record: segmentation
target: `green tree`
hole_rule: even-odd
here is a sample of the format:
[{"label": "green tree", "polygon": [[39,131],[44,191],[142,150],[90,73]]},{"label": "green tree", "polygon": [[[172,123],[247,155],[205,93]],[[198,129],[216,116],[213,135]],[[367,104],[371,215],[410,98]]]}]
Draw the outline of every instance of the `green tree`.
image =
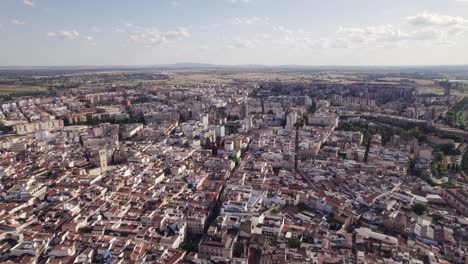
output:
[{"label": "green tree", "polygon": [[288,246],[291,248],[297,248],[297,249],[301,247],[302,241],[300,239],[292,237],[288,241]]},{"label": "green tree", "polygon": [[427,210],[427,207],[425,205],[418,203],[417,203],[412,206],[413,213],[414,212],[419,215],[420,215],[424,214]]},{"label": "green tree", "polygon": [[455,145],[452,143],[444,143],[446,144],[441,144],[439,147],[442,152],[446,155],[448,155],[454,152],[452,151],[455,151]]}]

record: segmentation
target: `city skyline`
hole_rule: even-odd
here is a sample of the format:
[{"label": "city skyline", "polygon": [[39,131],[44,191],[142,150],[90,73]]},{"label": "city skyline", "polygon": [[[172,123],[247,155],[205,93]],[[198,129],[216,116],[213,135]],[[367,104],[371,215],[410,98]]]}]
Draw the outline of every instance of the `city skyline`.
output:
[{"label": "city skyline", "polygon": [[65,2],[53,0],[7,0],[0,2],[0,34],[3,40],[0,44],[0,66],[59,66],[82,65],[154,65],[186,62],[231,65],[373,65],[443,65],[466,64],[468,55],[465,51],[468,41],[468,1],[451,0],[379,1],[362,0],[356,1],[326,1],[298,0],[283,2],[267,0],[218,0],[196,1],[185,0],[169,1],[102,1],[98,3],[93,1]]}]

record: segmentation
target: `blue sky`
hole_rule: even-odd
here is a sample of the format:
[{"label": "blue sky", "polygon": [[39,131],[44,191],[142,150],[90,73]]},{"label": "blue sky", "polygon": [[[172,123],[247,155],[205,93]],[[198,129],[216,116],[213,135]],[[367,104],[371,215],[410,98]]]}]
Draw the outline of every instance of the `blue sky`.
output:
[{"label": "blue sky", "polygon": [[0,65],[7,66],[43,65],[48,66],[71,65],[143,65],[188,62],[226,64],[303,65],[423,65],[468,64],[468,0],[124,0],[0,0]]}]

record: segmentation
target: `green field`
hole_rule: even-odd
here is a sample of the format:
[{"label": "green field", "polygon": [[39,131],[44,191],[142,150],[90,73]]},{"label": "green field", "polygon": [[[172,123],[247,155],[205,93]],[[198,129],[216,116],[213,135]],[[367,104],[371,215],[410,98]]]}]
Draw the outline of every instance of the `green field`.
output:
[{"label": "green field", "polygon": [[7,97],[12,97],[12,98],[24,96],[30,96],[44,94],[49,92],[49,88],[45,87],[37,86],[25,86],[5,85],[0,85],[0,97],[6,98]]}]

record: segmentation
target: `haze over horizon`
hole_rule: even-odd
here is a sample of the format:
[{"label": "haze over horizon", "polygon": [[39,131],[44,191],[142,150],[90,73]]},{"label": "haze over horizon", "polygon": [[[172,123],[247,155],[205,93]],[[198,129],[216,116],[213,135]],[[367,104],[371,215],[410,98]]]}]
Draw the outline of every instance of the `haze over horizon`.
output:
[{"label": "haze over horizon", "polygon": [[468,1],[460,0],[384,0],[380,1],[364,0],[349,1],[341,0],[320,1],[316,0],[296,0],[284,1],[262,0],[207,0],[203,1],[183,0],[92,1],[26,0],[3,0],[0,4],[0,66],[77,66],[118,65],[133,66],[170,64],[186,62],[226,65],[261,65],[352,66],[461,65],[468,64]]}]

